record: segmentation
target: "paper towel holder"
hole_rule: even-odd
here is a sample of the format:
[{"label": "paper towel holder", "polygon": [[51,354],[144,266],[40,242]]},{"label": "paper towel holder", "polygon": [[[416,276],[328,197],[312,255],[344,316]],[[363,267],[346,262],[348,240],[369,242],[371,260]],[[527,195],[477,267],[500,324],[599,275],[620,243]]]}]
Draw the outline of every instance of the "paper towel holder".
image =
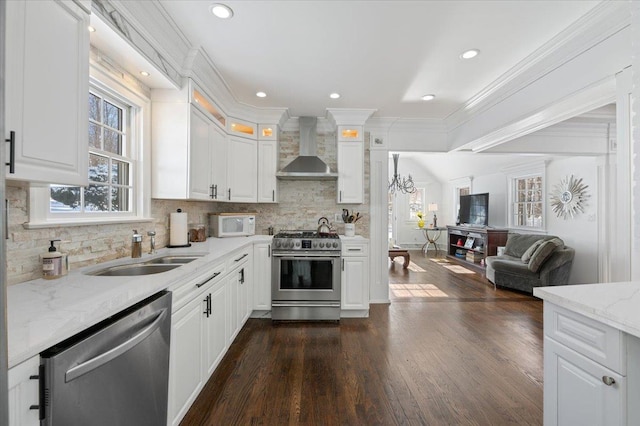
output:
[{"label": "paper towel holder", "polygon": [[[185,232],[187,236],[187,242],[186,244],[176,245],[172,245],[170,244],[165,247],[170,248],[180,248],[191,247],[191,244],[189,240],[189,232],[187,227],[185,230]],[[179,209],[177,209],[177,213],[182,213],[182,211],[179,207]],[[186,221],[185,224],[186,226]]]}]

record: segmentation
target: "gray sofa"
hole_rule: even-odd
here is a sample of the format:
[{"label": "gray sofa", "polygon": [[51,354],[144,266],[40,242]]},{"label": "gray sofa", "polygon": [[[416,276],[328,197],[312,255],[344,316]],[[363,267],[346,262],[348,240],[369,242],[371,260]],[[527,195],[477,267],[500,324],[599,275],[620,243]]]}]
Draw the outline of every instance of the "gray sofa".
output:
[{"label": "gray sofa", "polygon": [[[486,261],[486,278],[497,286],[504,287],[526,292],[532,293],[534,287],[560,285],[568,284],[571,267],[575,252],[572,248],[565,246],[562,240],[554,236],[530,234],[515,234],[509,234],[505,248],[505,253],[500,256],[487,256]],[[550,241],[544,246],[551,246],[552,241],[555,245],[548,248],[549,254],[543,259],[537,259],[539,269],[532,271],[533,264],[525,263],[522,256],[529,253],[537,247],[541,248],[539,240]],[[535,243],[537,246],[529,250]]]}]

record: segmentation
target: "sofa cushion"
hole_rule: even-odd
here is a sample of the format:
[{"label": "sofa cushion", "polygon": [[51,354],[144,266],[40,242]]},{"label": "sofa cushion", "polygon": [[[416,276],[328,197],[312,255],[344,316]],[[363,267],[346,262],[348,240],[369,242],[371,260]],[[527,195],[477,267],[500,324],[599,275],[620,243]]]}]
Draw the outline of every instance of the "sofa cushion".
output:
[{"label": "sofa cushion", "polygon": [[530,260],[533,254],[544,241],[543,239],[539,239],[530,246],[521,257],[521,261],[524,263],[529,263]]},{"label": "sofa cushion", "polygon": [[560,239],[554,236],[554,238],[544,241],[541,243],[532,255],[529,261],[528,266],[529,270],[535,273],[539,271],[541,267],[544,263],[552,254],[558,247],[564,247],[564,242]]},{"label": "sofa cushion", "polygon": [[515,257],[521,258],[522,256],[532,244],[541,239],[545,240],[553,237],[536,234],[524,234],[510,233],[505,246],[505,250],[504,254]]}]

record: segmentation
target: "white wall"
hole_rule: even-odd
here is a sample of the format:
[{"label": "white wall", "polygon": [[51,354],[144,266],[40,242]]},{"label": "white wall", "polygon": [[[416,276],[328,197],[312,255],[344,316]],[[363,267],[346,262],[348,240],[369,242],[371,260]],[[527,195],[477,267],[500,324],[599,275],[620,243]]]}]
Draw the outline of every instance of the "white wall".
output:
[{"label": "white wall", "polygon": [[602,245],[598,239],[598,228],[601,224],[597,215],[599,198],[597,191],[598,185],[597,163],[598,159],[594,157],[573,157],[551,161],[548,165],[546,172],[546,188],[548,195],[553,190],[554,186],[567,176],[572,175],[576,178],[583,179],[583,183],[588,186],[587,191],[590,196],[585,206],[585,212],[569,219],[558,218],[552,209],[547,197],[546,217],[547,221],[547,232],[552,235],[556,235],[562,239],[566,245],[574,248],[576,252],[570,278],[570,284],[585,283],[598,283],[598,250]]}]

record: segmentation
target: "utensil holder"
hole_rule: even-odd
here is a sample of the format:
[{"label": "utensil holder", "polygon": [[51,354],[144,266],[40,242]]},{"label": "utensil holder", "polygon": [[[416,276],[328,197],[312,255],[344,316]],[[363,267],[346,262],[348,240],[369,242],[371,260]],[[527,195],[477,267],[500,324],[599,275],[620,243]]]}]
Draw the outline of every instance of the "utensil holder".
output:
[{"label": "utensil holder", "polygon": [[355,224],[353,223],[345,223],[345,236],[350,237],[356,236],[355,235]]}]

